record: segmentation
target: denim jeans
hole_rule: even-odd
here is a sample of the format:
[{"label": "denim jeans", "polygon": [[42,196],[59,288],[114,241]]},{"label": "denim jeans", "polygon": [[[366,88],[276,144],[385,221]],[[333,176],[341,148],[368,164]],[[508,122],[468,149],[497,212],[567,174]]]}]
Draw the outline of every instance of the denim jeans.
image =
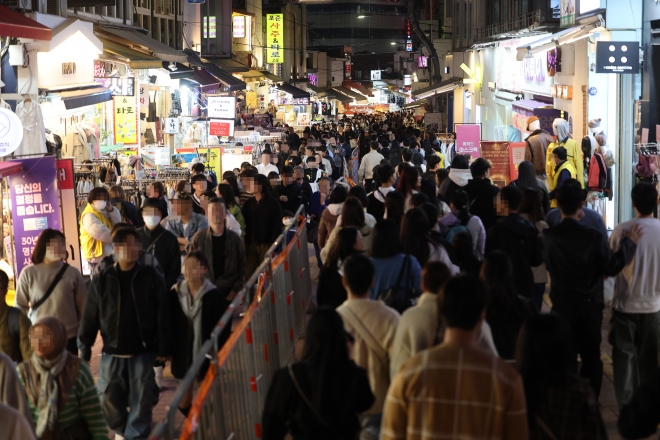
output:
[{"label": "denim jeans", "polygon": [[151,431],[152,411],[155,399],[154,388],[155,380],[153,367],[155,359],[155,353],[147,353],[126,358],[103,354],[100,363],[97,387],[100,395],[101,404],[107,424],[116,433],[123,436],[127,440],[147,439]]}]

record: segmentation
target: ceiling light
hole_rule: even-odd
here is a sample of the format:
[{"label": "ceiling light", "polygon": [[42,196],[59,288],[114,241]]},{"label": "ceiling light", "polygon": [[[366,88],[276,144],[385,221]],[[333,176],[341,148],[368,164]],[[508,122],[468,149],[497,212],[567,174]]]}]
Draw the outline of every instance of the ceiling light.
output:
[{"label": "ceiling light", "polygon": [[366,16],[365,15],[361,15],[356,18],[361,19],[366,18]]},{"label": "ceiling light", "polygon": [[391,42],[391,45],[396,45],[396,43],[395,42]]}]

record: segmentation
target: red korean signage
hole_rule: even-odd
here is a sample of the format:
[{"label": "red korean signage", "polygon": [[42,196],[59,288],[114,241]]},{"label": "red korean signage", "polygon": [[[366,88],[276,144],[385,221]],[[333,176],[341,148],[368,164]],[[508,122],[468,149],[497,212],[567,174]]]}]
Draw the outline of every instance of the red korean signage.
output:
[{"label": "red korean signage", "polygon": [[209,127],[209,134],[213,136],[218,136],[222,137],[233,136],[234,132],[234,121],[230,120],[223,120],[221,121],[211,121]]}]

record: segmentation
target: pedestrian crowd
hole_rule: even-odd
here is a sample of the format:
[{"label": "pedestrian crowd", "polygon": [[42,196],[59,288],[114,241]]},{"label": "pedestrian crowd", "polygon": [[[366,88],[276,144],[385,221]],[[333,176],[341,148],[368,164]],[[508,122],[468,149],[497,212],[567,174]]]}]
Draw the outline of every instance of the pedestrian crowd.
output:
[{"label": "pedestrian crowd", "polygon": [[[166,363],[175,378],[182,379],[236,296],[285,227],[305,221],[320,270],[315,309],[306,329],[302,357],[274,375],[263,408],[262,439],[330,439],[607,439],[599,404],[603,370],[600,350],[605,278],[615,278],[609,339],[613,347],[614,386],[620,411],[619,430],[625,438],[643,438],[655,432],[660,420],[660,372],[658,362],[660,311],[660,223],[655,216],[659,194],[653,184],[639,183],[630,192],[636,217],[608,233],[601,215],[585,207],[584,181],[566,165],[566,148],[548,148],[551,191],[530,162],[521,162],[517,179],[500,189],[490,180],[490,162],[455,153],[450,159],[432,134],[419,129],[409,113],[354,117],[308,127],[299,135],[290,127],[285,139],[262,148],[258,165],[225,172],[216,186],[197,163],[190,181],[181,181],[170,204],[156,181],[140,209],[125,200],[120,187],[92,189],[80,219],[80,243],[90,280],[69,264],[65,236],[49,228],[40,233],[30,262],[16,282],[15,308],[5,304],[10,278],[0,270],[0,421],[0,439],[148,439]],[[94,345],[102,344],[96,384],[89,367]],[[192,404],[192,387],[177,408],[186,416]],[[220,334],[220,345],[229,338],[231,325]],[[347,171],[352,166],[358,172],[356,182]],[[197,380],[201,380],[208,367],[208,359]]]}]

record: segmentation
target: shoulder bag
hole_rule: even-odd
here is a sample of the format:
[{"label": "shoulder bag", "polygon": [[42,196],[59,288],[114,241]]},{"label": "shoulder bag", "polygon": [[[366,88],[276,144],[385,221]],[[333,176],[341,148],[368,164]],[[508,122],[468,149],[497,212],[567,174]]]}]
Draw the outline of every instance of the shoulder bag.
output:
[{"label": "shoulder bag", "polygon": [[36,311],[50,296],[57,285],[62,278],[64,272],[68,269],[69,265],[65,262],[62,267],[53,280],[43,296],[39,300],[32,304],[28,316],[31,320],[33,319]]},{"label": "shoulder bag", "polygon": [[414,305],[414,298],[416,297],[416,293],[414,287],[408,287],[409,282],[406,280],[402,288],[402,281],[404,273],[409,277],[411,264],[410,256],[406,255],[404,262],[400,270],[395,286],[384,290],[378,293],[378,298],[384,301],[385,304],[401,313],[407,309]]}]

